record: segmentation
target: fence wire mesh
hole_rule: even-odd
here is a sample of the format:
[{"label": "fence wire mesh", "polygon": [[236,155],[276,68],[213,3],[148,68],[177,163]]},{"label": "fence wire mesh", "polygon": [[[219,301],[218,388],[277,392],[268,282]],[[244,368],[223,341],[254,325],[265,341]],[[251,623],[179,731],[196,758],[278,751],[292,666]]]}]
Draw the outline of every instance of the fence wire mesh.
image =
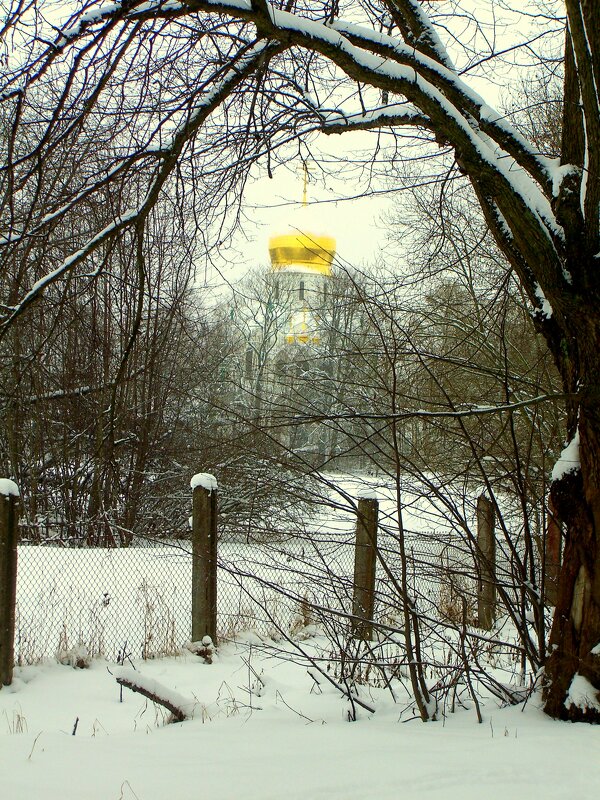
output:
[{"label": "fence wire mesh", "polygon": [[[135,542],[128,547],[95,548],[23,543],[19,546],[15,646],[15,660],[20,666],[53,656],[70,663],[87,654],[116,658],[123,652],[147,659],[176,652],[190,639],[192,562],[191,545],[188,541],[164,542]],[[228,639],[245,631],[272,638],[309,631],[312,625],[333,620],[339,625],[352,615],[354,571],[354,521],[350,516],[344,524],[323,521],[287,535],[256,531],[254,536],[221,533],[219,544],[218,589],[218,635]],[[432,616],[450,612],[456,592],[473,600],[476,586],[470,550],[450,541],[448,532],[405,532],[406,585],[419,610]],[[384,516],[379,531],[374,620],[387,625],[399,614],[402,601],[399,589],[402,572],[397,529]]]},{"label": "fence wire mesh", "polygon": [[[219,618],[221,628],[227,636],[247,627],[270,637],[297,632],[329,616],[339,620],[351,618],[354,592],[354,532],[328,529],[288,538],[261,542],[221,542],[219,549]],[[406,579],[408,592],[423,612],[438,615],[444,598],[450,591],[466,593],[472,606],[477,586],[469,550],[449,544],[446,537],[432,531],[405,534],[407,570]],[[375,595],[375,621],[390,620],[399,614],[402,606],[401,583],[402,568],[397,535],[388,534],[384,529],[379,532]],[[458,576],[451,581],[449,568]]]},{"label": "fence wire mesh", "polygon": [[43,658],[56,656],[61,660],[77,659],[83,653],[114,658],[122,651],[146,658],[172,653],[189,638],[191,563],[189,546],[140,546],[101,548],[62,547],[54,545],[24,545],[19,546],[15,638],[15,659],[18,664],[33,663]]}]

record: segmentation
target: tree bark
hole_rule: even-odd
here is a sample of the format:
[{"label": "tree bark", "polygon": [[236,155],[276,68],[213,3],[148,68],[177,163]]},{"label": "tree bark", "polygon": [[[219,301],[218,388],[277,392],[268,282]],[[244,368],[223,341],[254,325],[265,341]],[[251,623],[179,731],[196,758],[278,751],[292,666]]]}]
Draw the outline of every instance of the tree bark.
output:
[{"label": "tree bark", "polygon": [[[600,334],[597,321],[592,318],[588,323],[587,330],[576,337],[580,345],[581,374],[586,376],[580,384],[588,389],[578,409],[579,456],[580,466],[552,483],[552,500],[560,520],[566,525],[565,546],[559,579],[557,603],[549,643],[549,653],[545,668],[544,688],[545,712],[556,718],[600,723],[600,408],[595,396],[594,383],[600,373]],[[587,703],[575,704],[568,700],[569,689],[576,674],[585,678],[591,685]]]}]

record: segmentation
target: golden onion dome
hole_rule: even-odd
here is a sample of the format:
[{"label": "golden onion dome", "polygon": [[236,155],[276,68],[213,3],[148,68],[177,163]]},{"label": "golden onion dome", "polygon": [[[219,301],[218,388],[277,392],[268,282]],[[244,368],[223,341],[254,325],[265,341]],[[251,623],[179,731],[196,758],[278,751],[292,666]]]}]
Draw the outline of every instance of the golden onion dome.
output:
[{"label": "golden onion dome", "polygon": [[332,263],[335,257],[336,240],[328,235],[312,233],[314,226],[304,224],[305,207],[297,214],[297,223],[290,226],[287,232],[272,236],[269,241],[269,251],[273,271],[280,271],[289,268],[294,268],[322,274],[328,276],[332,275]]}]

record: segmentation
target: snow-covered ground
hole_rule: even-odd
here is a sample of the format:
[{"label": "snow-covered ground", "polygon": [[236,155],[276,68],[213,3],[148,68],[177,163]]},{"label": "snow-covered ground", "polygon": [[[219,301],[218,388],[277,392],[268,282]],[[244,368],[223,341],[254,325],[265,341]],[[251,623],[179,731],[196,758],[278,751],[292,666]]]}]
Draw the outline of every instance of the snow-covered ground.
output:
[{"label": "snow-covered ground", "polygon": [[[525,705],[502,709],[480,684],[483,724],[479,725],[468,691],[459,687],[456,713],[441,713],[437,722],[423,724],[417,719],[406,684],[405,665],[399,627],[390,639],[380,643],[382,658],[387,656],[391,693],[373,668],[366,686],[360,669],[356,691],[373,713],[360,708],[353,723],[350,702],[325,676],[340,680],[340,648],[350,647],[341,626],[302,607],[303,597],[333,609],[345,608],[350,598],[354,514],[350,509],[323,509],[303,538],[282,537],[270,542],[220,542],[219,600],[222,640],[212,665],[180,647],[189,636],[191,562],[187,546],[109,550],[21,547],[17,652],[23,661],[45,660],[16,668],[13,685],[0,689],[0,800],[80,800],[183,800],[212,797],[252,800],[332,800],[414,798],[529,800],[533,797],[595,799],[600,794],[600,727],[552,722],[541,713],[539,696],[532,694]],[[409,532],[415,577],[432,591],[419,596],[419,606],[434,609],[439,601],[439,546],[459,528],[450,511],[422,494],[409,499],[403,518]],[[170,723],[165,709],[118,685],[114,653],[126,643],[132,657],[124,665],[142,685],[157,687],[194,710],[192,720]],[[518,683],[519,661],[510,645],[485,648],[479,656],[501,681]],[[395,515],[390,488],[380,487],[380,542],[393,569]],[[442,672],[452,669],[450,639],[458,634],[441,626],[422,643]],[[359,497],[365,482],[344,480],[346,499]],[[509,621],[494,632],[504,642],[515,641]],[[168,656],[140,660],[140,652]],[[107,655],[88,661],[86,650]],[[69,665],[77,662],[89,664],[84,670]]]},{"label": "snow-covered ground", "polygon": [[[143,678],[156,681],[196,703],[194,719],[166,725],[163,709],[124,688],[121,701],[113,664],[97,659],[85,670],[49,663],[16,669],[14,684],[0,690],[0,796],[12,800],[194,800],[201,798],[260,800],[366,800],[441,798],[445,800],[493,799],[528,800],[532,798],[595,800],[600,790],[600,727],[553,722],[543,716],[535,695],[525,706],[501,709],[491,700],[483,706],[484,724],[478,725],[473,711],[461,710],[438,722],[425,724],[413,719],[410,707],[395,703],[384,689],[363,690],[363,697],[376,707],[375,714],[360,712],[357,722],[348,722],[348,702],[321,677],[318,685],[308,674],[306,664],[279,658],[246,638],[243,642],[222,644],[216,661],[209,666],[192,654],[134,663]],[[318,639],[303,643],[309,652],[317,653],[324,642]]]}]

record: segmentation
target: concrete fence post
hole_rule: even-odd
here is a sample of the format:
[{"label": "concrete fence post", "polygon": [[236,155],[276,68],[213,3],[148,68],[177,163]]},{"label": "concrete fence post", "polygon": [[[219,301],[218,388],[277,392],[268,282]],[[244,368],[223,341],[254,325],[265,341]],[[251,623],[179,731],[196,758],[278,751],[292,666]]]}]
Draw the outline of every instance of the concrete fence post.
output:
[{"label": "concrete fence post", "polygon": [[479,495],[477,503],[477,552],[478,594],[477,598],[478,620],[478,626],[483,629],[490,630],[494,622],[496,611],[496,551],[495,528],[495,515],[493,503],[483,495]]},{"label": "concrete fence post", "polygon": [[217,502],[218,488],[216,479],[208,473],[199,473],[192,478],[191,483],[193,494],[192,535],[192,642],[200,641],[208,635],[216,646],[217,608]]},{"label": "concrete fence post", "polygon": [[377,498],[373,496],[361,496],[358,501],[355,550],[353,605],[352,611],[353,615],[352,628],[354,636],[363,640],[371,640],[373,635],[373,626],[375,591],[378,516],[378,510],[379,506]]},{"label": "concrete fence post", "polygon": [[19,493],[18,487],[13,481],[6,479],[0,479],[0,685],[11,685],[13,673],[17,569],[18,515]]}]

